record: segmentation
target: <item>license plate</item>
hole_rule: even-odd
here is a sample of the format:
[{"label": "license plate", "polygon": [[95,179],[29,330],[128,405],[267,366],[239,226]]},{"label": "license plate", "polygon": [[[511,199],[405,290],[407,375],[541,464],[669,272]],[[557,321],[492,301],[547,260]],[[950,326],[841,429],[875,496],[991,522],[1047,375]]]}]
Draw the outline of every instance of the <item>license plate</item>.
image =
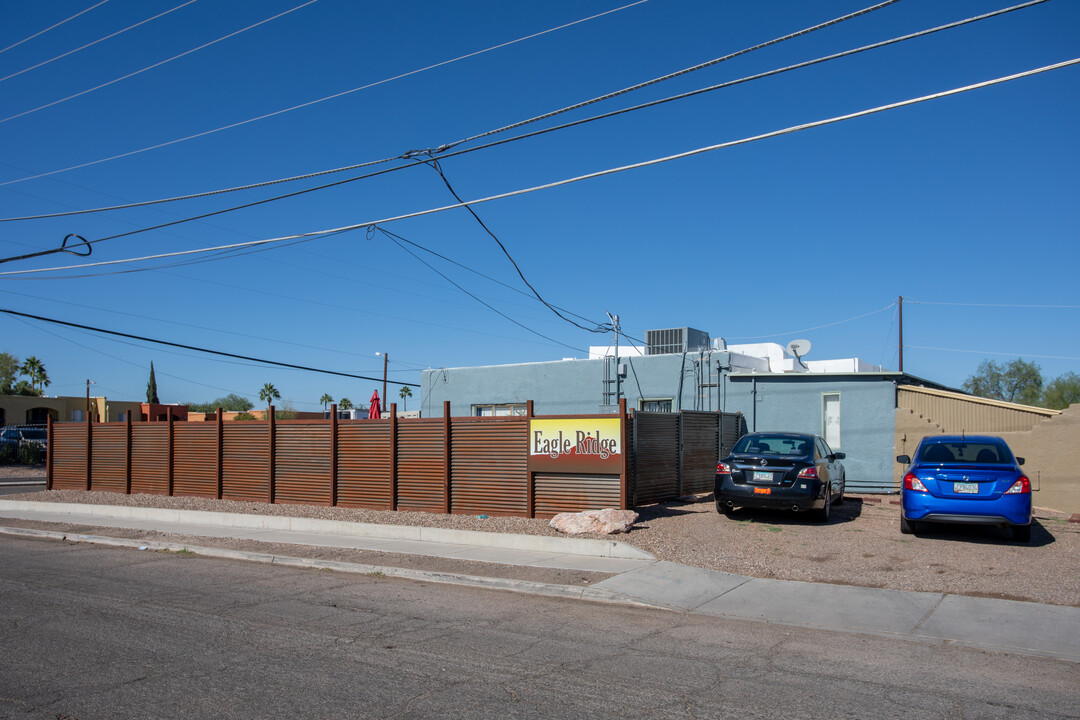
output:
[{"label": "license plate", "polygon": [[771,494],[771,488],[754,488],[754,494],[764,494],[766,495]]},{"label": "license plate", "polygon": [[979,483],[954,482],[954,492],[958,494],[978,494],[979,490]]},{"label": "license plate", "polygon": [[773,473],[765,471],[754,471],[753,476],[753,482],[773,482]]}]

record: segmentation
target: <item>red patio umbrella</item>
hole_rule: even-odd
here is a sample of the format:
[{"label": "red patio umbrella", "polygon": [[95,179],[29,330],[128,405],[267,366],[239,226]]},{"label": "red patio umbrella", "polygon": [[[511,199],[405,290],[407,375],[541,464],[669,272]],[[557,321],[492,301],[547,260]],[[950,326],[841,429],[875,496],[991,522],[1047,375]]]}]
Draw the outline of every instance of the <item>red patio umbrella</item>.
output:
[{"label": "red patio umbrella", "polygon": [[380,400],[378,390],[375,390],[370,400],[369,413],[369,419],[380,419],[381,415],[380,404]]}]

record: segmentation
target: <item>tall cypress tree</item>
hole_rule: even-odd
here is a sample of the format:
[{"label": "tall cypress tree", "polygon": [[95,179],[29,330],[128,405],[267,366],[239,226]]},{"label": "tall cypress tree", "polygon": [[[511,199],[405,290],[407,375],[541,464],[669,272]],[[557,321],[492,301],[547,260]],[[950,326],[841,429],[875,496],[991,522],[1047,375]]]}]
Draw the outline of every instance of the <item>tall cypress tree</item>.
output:
[{"label": "tall cypress tree", "polygon": [[146,393],[147,403],[154,404],[161,404],[158,397],[153,362],[151,362],[150,374]]}]

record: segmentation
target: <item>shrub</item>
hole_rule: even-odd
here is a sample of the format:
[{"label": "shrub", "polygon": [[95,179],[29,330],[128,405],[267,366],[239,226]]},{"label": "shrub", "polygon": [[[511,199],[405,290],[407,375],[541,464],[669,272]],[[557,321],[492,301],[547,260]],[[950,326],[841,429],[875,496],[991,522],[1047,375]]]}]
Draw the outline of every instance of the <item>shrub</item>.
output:
[{"label": "shrub", "polygon": [[0,465],[6,465],[15,464],[17,461],[17,447],[13,444],[4,444],[0,446]]},{"label": "shrub", "polygon": [[18,462],[25,465],[37,465],[45,462],[45,451],[41,446],[27,444],[19,448],[18,453]]}]

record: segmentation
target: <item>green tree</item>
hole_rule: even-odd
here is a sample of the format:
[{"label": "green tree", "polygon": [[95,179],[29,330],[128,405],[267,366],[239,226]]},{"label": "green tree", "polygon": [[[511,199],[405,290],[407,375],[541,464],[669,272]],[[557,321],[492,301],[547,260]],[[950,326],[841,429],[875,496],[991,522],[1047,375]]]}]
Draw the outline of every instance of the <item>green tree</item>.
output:
[{"label": "green tree", "polygon": [[146,391],[146,401],[150,404],[160,404],[160,401],[158,397],[155,374],[153,362],[151,363],[150,373]]},{"label": "green tree", "polygon": [[1046,385],[1042,406],[1054,409],[1064,409],[1075,403],[1080,403],[1080,375],[1071,371],[1059,376]]},{"label": "green tree", "polygon": [[20,363],[19,359],[6,351],[0,354],[0,395],[9,395],[14,394],[14,389],[17,377],[19,373]]},{"label": "green tree", "polygon": [[346,411],[350,410],[354,407],[350,400],[346,397],[343,397],[339,404],[339,408]]},{"label": "green tree", "polygon": [[209,402],[197,403],[187,403],[189,410],[195,412],[215,412],[220,407],[224,411],[236,411],[245,412],[252,409],[253,403],[247,398],[234,393],[231,393],[225,397],[221,397]]},{"label": "green tree", "polygon": [[239,412],[233,419],[238,421],[245,420],[249,421],[252,420],[256,420],[255,416],[250,413],[246,412]]},{"label": "green tree", "polygon": [[1031,405],[1039,404],[1042,399],[1043,380],[1039,366],[1032,362],[1026,362],[1019,358],[1003,365],[991,360],[984,360],[980,365],[977,372],[965,380],[962,387],[966,391],[978,396],[1010,402]]},{"label": "green tree", "polygon": [[327,410],[327,405],[333,403],[334,399],[331,395],[324,393],[320,398],[319,402],[323,404],[325,414]]},{"label": "green tree", "polygon": [[267,402],[268,414],[272,401],[275,399],[280,399],[281,395],[274,385],[268,382],[264,386],[259,393],[260,400]]},{"label": "green tree", "polygon": [[402,386],[400,389],[399,394],[403,401],[403,411],[407,411],[407,398],[412,397],[411,389],[407,386]]},{"label": "green tree", "polygon": [[20,369],[21,373],[29,378],[31,385],[39,394],[43,393],[45,387],[51,384],[43,364],[38,358],[31,356],[24,361]]}]

